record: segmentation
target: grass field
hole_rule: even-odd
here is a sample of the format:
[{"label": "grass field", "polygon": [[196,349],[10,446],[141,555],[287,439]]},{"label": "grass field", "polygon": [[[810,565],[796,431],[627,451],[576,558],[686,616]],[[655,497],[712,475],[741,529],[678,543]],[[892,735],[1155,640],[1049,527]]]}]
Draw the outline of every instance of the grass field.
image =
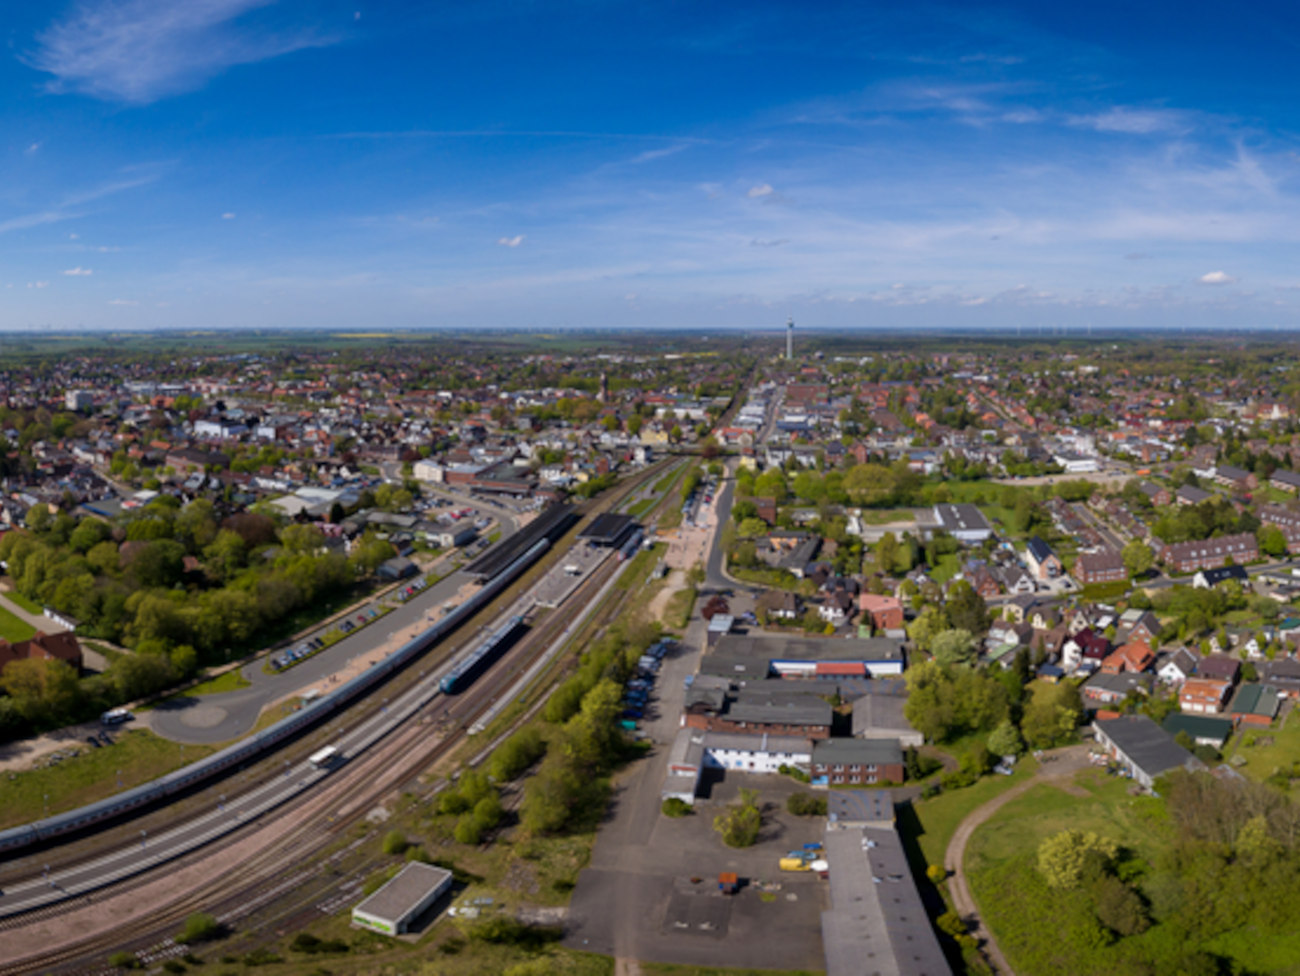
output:
[{"label": "grass field", "polygon": [[659,499],[654,496],[648,496],[641,499],[632,505],[627,509],[627,514],[637,519],[642,518]]},{"label": "grass field", "polygon": [[[1226,753],[1227,758],[1240,757],[1247,761],[1239,770],[1252,780],[1263,781],[1279,770],[1290,770],[1296,762],[1300,762],[1300,720],[1295,717],[1295,706],[1287,707],[1281,719],[1275,722],[1272,728],[1258,730],[1244,725],[1241,732],[1235,735]],[[1293,786],[1291,792],[1293,799],[1300,795],[1300,786]],[[1261,740],[1273,739],[1271,744],[1260,744]],[[1247,745],[1248,741],[1255,744]]]},{"label": "grass field", "polygon": [[988,776],[969,787],[944,792],[935,797],[914,801],[912,805],[921,831],[915,839],[929,864],[943,864],[947,846],[960,823],[969,813],[1011,787],[1033,775],[1039,765],[1030,756],[1019,761],[1012,776]]},{"label": "grass field", "polygon": [[811,971],[787,971],[721,968],[640,962],[639,969],[646,976],[816,976]]},{"label": "grass field", "polygon": [[5,592],[4,596],[28,612],[39,616],[43,614],[43,607],[39,604],[20,593],[16,590],[12,589]]},{"label": "grass field", "polygon": [[184,750],[146,730],[134,730],[117,734],[117,740],[112,746],[93,748],[84,742],[80,744],[81,754],[51,767],[7,774],[3,786],[3,802],[0,806],[0,828],[40,819],[46,810],[51,813],[72,809],[119,792],[117,784],[119,770],[122,788],[129,788],[163,775],[213,752],[211,746],[185,746]]},{"label": "grass field", "polygon": [[27,623],[5,608],[0,607],[0,637],[11,643],[27,640],[36,634],[36,628]]},{"label": "grass field", "polygon": [[183,692],[183,696],[191,697],[228,692],[247,687],[251,684],[243,675],[241,668],[234,668],[218,676],[203,682]]}]

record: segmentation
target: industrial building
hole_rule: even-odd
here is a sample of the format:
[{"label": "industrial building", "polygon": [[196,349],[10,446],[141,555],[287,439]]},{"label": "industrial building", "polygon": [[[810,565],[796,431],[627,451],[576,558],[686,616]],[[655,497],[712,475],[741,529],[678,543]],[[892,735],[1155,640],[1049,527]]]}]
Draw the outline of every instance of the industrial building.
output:
[{"label": "industrial building", "polygon": [[410,862],[396,876],[354,908],[352,912],[352,924],[389,935],[399,935],[407,932],[412,922],[436,902],[438,898],[450,888],[454,876],[448,870],[418,862]]}]

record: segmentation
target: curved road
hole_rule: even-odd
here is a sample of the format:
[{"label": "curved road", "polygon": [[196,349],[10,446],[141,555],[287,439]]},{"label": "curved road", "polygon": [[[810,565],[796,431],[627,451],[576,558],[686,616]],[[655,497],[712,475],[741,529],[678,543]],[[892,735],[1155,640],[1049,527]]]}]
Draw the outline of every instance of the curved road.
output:
[{"label": "curved road", "polygon": [[1072,780],[1076,772],[1089,766],[1087,745],[1077,745],[1047,752],[1034,775],[995,797],[968,814],[955,831],[945,853],[944,864],[951,872],[949,888],[956,912],[970,927],[972,932],[981,942],[985,953],[997,972],[1010,976],[1014,974],[995,939],[978,914],[978,907],[971,893],[964,869],[964,858],[967,844],[974,832],[1005,805],[1041,783]]}]

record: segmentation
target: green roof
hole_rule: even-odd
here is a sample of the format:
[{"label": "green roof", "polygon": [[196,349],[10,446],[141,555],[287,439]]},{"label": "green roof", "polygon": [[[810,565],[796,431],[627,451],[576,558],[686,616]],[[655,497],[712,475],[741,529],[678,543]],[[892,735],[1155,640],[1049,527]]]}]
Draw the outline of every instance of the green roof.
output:
[{"label": "green roof", "polygon": [[1277,716],[1281,701],[1274,686],[1250,683],[1241,685],[1232,701],[1229,712],[1235,715],[1257,715],[1267,717],[1271,720]]},{"label": "green roof", "polygon": [[1185,731],[1192,740],[1213,740],[1223,743],[1231,733],[1234,724],[1228,719],[1179,713],[1171,713],[1165,720],[1162,727],[1171,737]]}]

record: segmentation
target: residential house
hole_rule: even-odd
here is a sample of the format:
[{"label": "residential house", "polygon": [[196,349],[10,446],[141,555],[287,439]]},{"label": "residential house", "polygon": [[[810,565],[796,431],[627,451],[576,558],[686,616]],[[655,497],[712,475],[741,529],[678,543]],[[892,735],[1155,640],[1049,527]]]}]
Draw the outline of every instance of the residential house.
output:
[{"label": "residential house", "polygon": [[1195,486],[1185,485],[1177,489],[1175,500],[1177,504],[1188,506],[1196,505],[1214,498],[1213,493]]},{"label": "residential house", "polygon": [[1233,721],[1206,715],[1195,715],[1173,712],[1167,716],[1161,726],[1168,734],[1176,739],[1180,733],[1185,733],[1195,746],[1209,746],[1217,750],[1222,749],[1233,729]]},{"label": "residential house", "polygon": [[888,630],[901,628],[904,623],[904,613],[902,601],[896,597],[863,592],[859,597],[859,607],[865,617],[869,618],[873,628],[877,630]]},{"label": "residential house", "polygon": [[801,615],[800,599],[798,595],[790,591],[773,589],[765,591],[760,596],[756,602],[756,613],[770,621],[794,621]]},{"label": "residential house", "polygon": [[1194,675],[1198,657],[1186,648],[1179,648],[1160,657],[1155,666],[1156,673],[1160,681],[1165,684],[1176,687],[1181,686],[1183,682]]},{"label": "residential house", "polygon": [[770,566],[788,571],[799,578],[803,578],[810,563],[814,560],[821,543],[820,537],[811,533],[799,531],[771,532],[765,537],[759,539],[756,545],[756,555],[761,561]]},{"label": "residential house", "polygon": [[1281,693],[1294,700],[1300,698],[1300,662],[1293,657],[1279,657],[1276,660],[1263,662],[1259,667],[1261,682],[1274,686]]},{"label": "residential house", "polygon": [[1279,467],[1274,472],[1269,481],[1270,485],[1278,489],[1293,493],[1300,492],[1300,474]]},{"label": "residential house", "polygon": [[1239,565],[1228,565],[1198,571],[1193,578],[1193,586],[1197,588],[1206,589],[1212,588],[1233,579],[1243,586],[1249,585],[1249,578],[1245,568]]},{"label": "residential house", "polygon": [[1215,469],[1214,479],[1216,483],[1236,491],[1243,492],[1254,490],[1258,485],[1258,479],[1253,473],[1231,465],[1221,465]]},{"label": "residential house", "polygon": [[1099,706],[1112,705],[1123,701],[1132,693],[1146,695],[1150,693],[1152,683],[1150,674],[1128,672],[1120,674],[1108,674],[1098,671],[1089,677],[1079,688],[1085,707],[1095,709]]},{"label": "residential house", "polygon": [[844,785],[849,784],[902,783],[904,778],[902,747],[896,739],[865,739],[825,739],[814,743],[812,753],[812,784],[816,786]]},{"label": "residential house", "polygon": [[1025,553],[1025,559],[1031,572],[1040,580],[1050,580],[1059,577],[1063,571],[1063,566],[1059,557],[1055,554],[1047,543],[1038,536],[1033,536],[1028,541]]},{"label": "residential house", "polygon": [[1197,663],[1195,677],[1227,682],[1231,685],[1235,685],[1239,679],[1241,667],[1239,659],[1221,655],[1211,655],[1200,659]]},{"label": "residential house", "polygon": [[1239,564],[1253,562],[1259,556],[1256,536],[1252,533],[1241,533],[1212,539],[1162,545],[1158,556],[1175,572],[1185,574],[1201,569],[1223,566],[1232,561]]},{"label": "residential house", "polygon": [[1204,766],[1192,754],[1177,744],[1172,737],[1147,716],[1138,714],[1094,722],[1097,738],[1111,757],[1125,767],[1134,780],[1149,790],[1157,777],[1164,773],[1177,768],[1198,769]]},{"label": "residential house", "polygon": [[38,630],[34,636],[26,640],[15,642],[0,640],[0,673],[10,663],[21,660],[59,660],[71,666],[79,673],[83,666],[82,649],[74,634],[70,631],[48,634]]},{"label": "residential house", "polygon": [[1172,503],[1173,497],[1167,488],[1148,481],[1143,481],[1138,484],[1138,488],[1149,500],[1153,506],[1158,508],[1167,506]]},{"label": "residential house", "polygon": [[1140,612],[1135,618],[1129,618],[1130,611],[1121,617],[1121,624],[1125,627],[1123,639],[1127,642],[1140,642],[1153,647],[1157,645],[1159,636],[1162,629],[1158,619],[1150,610]]},{"label": "residential house", "polygon": [[1102,548],[1091,552],[1080,552],[1079,558],[1074,561],[1074,579],[1084,586],[1090,586],[1094,584],[1111,584],[1128,580],[1128,570],[1125,566],[1125,560],[1112,548]]},{"label": "residential house", "polygon": [[1185,680],[1179,691],[1179,705],[1183,712],[1197,714],[1216,714],[1222,711],[1232,687],[1231,682],[1195,677]]},{"label": "residential house", "polygon": [[1007,593],[1017,595],[1031,595],[1037,591],[1037,585],[1030,573],[1017,563],[1008,563],[995,568],[993,572],[996,579]]},{"label": "residential house", "polygon": [[1101,671],[1110,674],[1118,674],[1126,672],[1143,672],[1149,669],[1155,660],[1155,656],[1149,645],[1139,642],[1132,642],[1121,645],[1102,660]]}]

